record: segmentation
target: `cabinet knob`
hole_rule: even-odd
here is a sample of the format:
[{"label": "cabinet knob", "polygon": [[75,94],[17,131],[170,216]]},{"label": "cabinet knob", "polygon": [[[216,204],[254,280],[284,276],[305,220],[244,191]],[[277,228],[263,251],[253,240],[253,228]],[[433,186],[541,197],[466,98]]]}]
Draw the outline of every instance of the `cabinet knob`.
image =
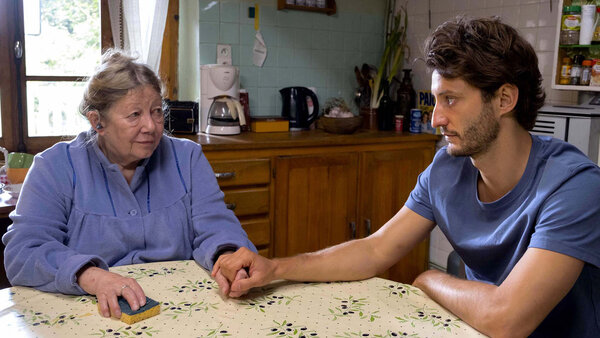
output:
[{"label": "cabinet knob", "polygon": [[371,233],[371,223],[370,219],[365,219],[365,224],[366,236],[369,236]]},{"label": "cabinet knob", "polygon": [[235,177],[235,172],[225,172],[223,173],[215,173],[215,177],[218,179],[226,179]]},{"label": "cabinet knob", "polygon": [[235,210],[236,206],[236,204],[234,203],[226,203],[226,205],[227,209],[234,210]]},{"label": "cabinet knob", "polygon": [[350,222],[349,224],[351,235],[351,239],[355,239],[356,237],[356,226],[355,222]]}]

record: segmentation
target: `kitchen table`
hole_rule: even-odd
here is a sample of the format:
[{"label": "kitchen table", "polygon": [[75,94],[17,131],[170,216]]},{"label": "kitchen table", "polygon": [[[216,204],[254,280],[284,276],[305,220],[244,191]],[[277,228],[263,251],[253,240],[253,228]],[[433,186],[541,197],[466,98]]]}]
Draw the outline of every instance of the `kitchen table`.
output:
[{"label": "kitchen table", "polygon": [[193,261],[175,261],[112,267],[111,271],[136,279],[148,296],[160,302],[161,311],[159,315],[131,325],[115,319],[103,318],[98,314],[95,296],[74,296],[41,292],[28,287],[13,287],[0,290],[0,328],[3,337],[113,337],[117,336],[188,337],[355,337],[359,336],[382,337],[474,337],[482,335],[437,304],[416,287],[379,278],[353,282],[303,283],[278,281],[261,288],[254,289],[242,299],[223,299],[219,296],[217,284],[211,279],[210,274]]}]

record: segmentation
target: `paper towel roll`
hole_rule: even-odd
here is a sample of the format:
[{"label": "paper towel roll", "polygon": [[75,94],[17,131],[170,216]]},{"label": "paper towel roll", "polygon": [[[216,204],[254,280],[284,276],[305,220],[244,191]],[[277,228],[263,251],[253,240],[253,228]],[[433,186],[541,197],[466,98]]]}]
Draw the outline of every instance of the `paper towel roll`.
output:
[{"label": "paper towel roll", "polygon": [[587,45],[591,44],[594,29],[594,25],[596,9],[596,5],[582,5],[581,25],[579,43],[581,45]]}]

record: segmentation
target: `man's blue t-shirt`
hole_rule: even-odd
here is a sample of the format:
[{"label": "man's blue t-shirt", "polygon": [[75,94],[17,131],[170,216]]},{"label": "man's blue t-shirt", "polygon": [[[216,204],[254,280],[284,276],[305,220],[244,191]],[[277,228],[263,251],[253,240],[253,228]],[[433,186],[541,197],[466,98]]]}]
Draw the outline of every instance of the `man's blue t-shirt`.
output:
[{"label": "man's blue t-shirt", "polygon": [[549,137],[532,136],[532,147],[525,172],[516,186],[499,200],[486,204],[479,200],[477,192],[478,169],[474,167],[469,157],[454,157],[447,154],[445,147],[437,153],[431,165],[419,176],[417,184],[406,203],[407,207],[420,215],[437,223],[456,251],[465,262],[468,279],[500,285],[529,247],[549,250],[574,257],[585,262],[584,268],[572,289],[539,326],[531,336],[538,337],[600,337],[600,169],[572,145]]}]

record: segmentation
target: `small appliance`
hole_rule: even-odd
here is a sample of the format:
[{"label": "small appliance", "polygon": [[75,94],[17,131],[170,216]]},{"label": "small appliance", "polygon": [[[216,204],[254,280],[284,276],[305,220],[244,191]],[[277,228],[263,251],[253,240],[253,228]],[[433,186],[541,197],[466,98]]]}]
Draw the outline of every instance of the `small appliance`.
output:
[{"label": "small appliance", "polygon": [[308,129],[310,125],[316,118],[319,112],[319,106],[316,94],[308,88],[304,87],[287,87],[280,90],[283,102],[282,109],[282,116],[289,119],[290,126],[290,130],[304,130]]},{"label": "small appliance", "polygon": [[194,134],[198,132],[198,103],[193,101],[175,101],[165,100],[166,106],[165,130],[171,133],[187,133]]},{"label": "small appliance", "polygon": [[207,134],[226,135],[232,135],[239,134],[241,130],[240,125],[246,125],[243,109],[239,102],[239,70],[234,66],[228,65],[210,64],[201,66],[201,76],[200,131]]}]

